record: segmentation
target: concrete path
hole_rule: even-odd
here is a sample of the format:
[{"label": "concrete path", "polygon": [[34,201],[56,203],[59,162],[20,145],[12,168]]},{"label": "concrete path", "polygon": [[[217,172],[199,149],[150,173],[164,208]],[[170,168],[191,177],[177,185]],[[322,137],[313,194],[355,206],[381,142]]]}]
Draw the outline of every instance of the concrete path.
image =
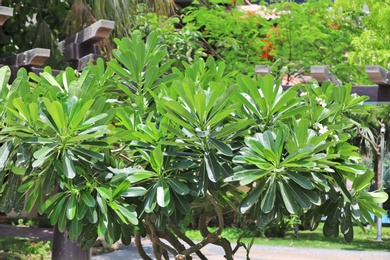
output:
[{"label": "concrete path", "polygon": [[[390,248],[388,248],[389,252],[359,251],[306,248],[292,247],[270,246],[254,245],[251,251],[250,256],[251,260],[390,260]],[[23,236],[41,240],[51,240],[53,233],[51,228],[46,228],[18,227],[4,224],[0,224],[0,236]],[[129,246],[125,246],[121,245],[117,251],[92,257],[92,260],[142,260],[137,251],[133,243]],[[219,247],[212,245],[208,245],[202,249],[202,253],[210,260],[224,260],[223,254],[223,250]],[[149,240],[145,238],[142,243],[147,254],[154,260],[151,244]],[[236,254],[234,260],[246,260],[246,251],[241,247]],[[199,259],[195,255],[193,259]]]},{"label": "concrete path", "polygon": [[[390,252],[355,251],[349,250],[337,250],[325,249],[305,248],[293,247],[271,246],[254,245],[251,250],[250,257],[251,260],[390,260]],[[138,254],[134,245],[131,245],[126,247],[123,246],[117,251],[102,255],[92,257],[92,260],[143,260]],[[202,249],[202,253],[210,260],[224,260],[223,254],[223,250],[219,247],[212,245],[208,245]],[[237,252],[234,258],[236,260],[246,260],[246,251],[241,247]],[[152,259],[154,259],[151,246],[152,245],[148,244],[144,245],[145,251]],[[194,259],[198,259],[195,254]]]}]

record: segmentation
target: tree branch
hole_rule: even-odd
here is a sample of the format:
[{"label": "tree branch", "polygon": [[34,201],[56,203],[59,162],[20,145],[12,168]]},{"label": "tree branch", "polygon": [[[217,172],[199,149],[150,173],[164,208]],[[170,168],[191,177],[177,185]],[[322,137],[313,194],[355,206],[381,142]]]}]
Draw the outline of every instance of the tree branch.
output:
[{"label": "tree branch", "polygon": [[[182,240],[187,243],[190,247],[196,246],[195,243],[182,232],[181,231],[179,228],[171,223],[170,222],[170,227],[177,236]],[[201,260],[207,260],[207,257],[203,255],[200,251],[197,251],[195,252]],[[184,250],[179,253],[182,254]]]},{"label": "tree branch", "polygon": [[141,259],[147,260],[151,260],[153,259],[149,257],[144,250],[142,246],[141,237],[138,231],[135,230],[134,233],[134,237],[136,248],[138,252],[138,254],[143,258]]},{"label": "tree branch", "polygon": [[164,243],[159,239],[157,232],[154,225],[148,216],[144,219],[149,228],[151,241],[155,244],[159,246],[165,250],[170,251],[168,252],[172,253],[175,257],[178,253],[175,249]]}]

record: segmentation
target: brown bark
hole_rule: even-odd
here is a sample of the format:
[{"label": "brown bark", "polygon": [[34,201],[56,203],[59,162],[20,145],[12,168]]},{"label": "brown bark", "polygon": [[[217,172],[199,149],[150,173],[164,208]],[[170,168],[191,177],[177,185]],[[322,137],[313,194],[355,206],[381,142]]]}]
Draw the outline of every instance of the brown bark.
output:
[{"label": "brown bark", "polygon": [[[174,225],[170,224],[170,226],[173,231],[176,235],[190,246],[193,247],[195,246],[195,243],[182,232],[181,231],[179,228]],[[207,260],[207,258],[208,257],[204,256],[199,250],[195,252],[201,260]],[[181,253],[185,250],[180,250],[180,254],[183,254]]]},{"label": "brown bark", "polygon": [[141,237],[138,231],[135,231],[134,233],[134,237],[136,248],[138,252],[138,254],[143,258],[141,259],[147,260],[151,260],[153,259],[149,257],[144,250],[142,246]]},{"label": "brown bark", "polygon": [[66,260],[71,259],[86,260],[90,260],[92,256],[92,249],[82,249],[79,242],[72,242],[67,239],[67,232],[62,233],[58,230],[57,226],[54,226],[53,242],[52,255],[52,260]]}]

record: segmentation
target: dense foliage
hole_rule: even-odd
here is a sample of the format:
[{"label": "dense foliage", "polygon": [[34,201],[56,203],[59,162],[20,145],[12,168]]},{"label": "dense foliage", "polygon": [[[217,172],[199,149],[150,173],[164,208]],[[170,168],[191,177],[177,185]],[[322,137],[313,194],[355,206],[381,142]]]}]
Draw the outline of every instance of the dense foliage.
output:
[{"label": "dense foliage", "polygon": [[[327,84],[320,86],[315,82],[305,85],[297,85],[283,92],[278,80],[269,75],[260,79],[228,72],[225,63],[216,61],[211,57],[206,60],[198,59],[192,64],[183,63],[183,71],[171,66],[174,61],[167,58],[166,46],[158,44],[157,32],[151,32],[144,43],[141,32],[135,31],[131,38],[116,39],[117,49],[113,51],[114,58],[105,66],[101,60],[95,65],[90,64],[80,75],[69,68],[56,77],[52,76],[49,68],[38,76],[21,70],[17,79],[9,86],[9,67],[0,68],[1,89],[0,176],[1,186],[0,211],[22,210],[25,195],[29,194],[25,208],[29,211],[36,203],[40,213],[45,214],[62,231],[67,230],[71,241],[81,240],[82,247],[90,247],[100,234],[110,243],[120,239],[128,245],[134,226],[136,243],[140,244],[140,236],[148,235],[151,239],[158,259],[170,252],[180,260],[195,252],[203,258],[199,249],[210,242],[224,247],[226,259],[232,259],[234,252],[228,240],[220,236],[224,227],[223,214],[234,211],[244,214],[261,227],[284,216],[299,215],[307,228],[315,229],[323,216],[327,217],[323,231],[326,236],[336,236],[341,232],[348,242],[353,238],[353,224],[372,223],[371,212],[379,216],[385,212],[375,204],[387,200],[387,194],[378,191],[366,192],[374,173],[361,165],[361,157],[349,142],[354,124],[349,115],[368,113],[362,103],[366,98],[350,94],[351,85],[337,87]],[[201,245],[194,245],[177,227],[191,220],[192,209],[200,209],[199,229],[204,239]],[[206,226],[213,217],[218,218],[219,228],[211,233]],[[191,246],[187,249],[179,239],[186,241]],[[352,181],[352,189],[347,189],[346,182]],[[139,253],[148,259],[140,246]]]}]

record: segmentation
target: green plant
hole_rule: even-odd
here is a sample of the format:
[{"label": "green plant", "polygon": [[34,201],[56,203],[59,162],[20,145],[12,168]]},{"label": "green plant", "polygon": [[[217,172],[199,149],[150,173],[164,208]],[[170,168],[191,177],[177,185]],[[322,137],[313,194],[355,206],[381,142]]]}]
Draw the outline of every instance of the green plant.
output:
[{"label": "green plant", "polygon": [[[152,240],[156,258],[162,258],[170,252],[177,259],[182,259],[194,253],[205,259],[200,249],[210,243],[222,246],[227,259],[233,259],[234,252],[228,239],[222,236],[225,214],[236,211],[262,226],[292,215],[302,217],[303,225],[313,230],[317,228],[322,217],[327,217],[323,230],[326,236],[336,236],[341,232],[348,242],[353,238],[353,224],[372,222],[369,211],[378,216],[384,212],[376,204],[387,199],[387,195],[381,191],[365,192],[373,173],[360,164],[361,158],[349,141],[355,124],[349,115],[367,113],[362,103],[366,98],[351,94],[351,84],[339,87],[326,83],[320,86],[315,82],[305,85],[297,85],[283,92],[280,82],[269,75],[256,79],[229,71],[226,64],[210,57],[206,60],[197,59],[191,64],[183,63],[184,69],[170,68],[174,61],[168,59],[164,45],[158,45],[158,34],[152,31],[144,41],[141,32],[135,31],[130,38],[116,39],[118,47],[113,54],[116,59],[109,62],[106,68],[100,59],[95,66],[91,64],[79,75],[69,68],[57,77],[51,76],[49,67],[39,76],[20,70],[18,78],[8,86],[9,68],[0,68],[0,97],[5,101],[0,104],[1,125],[0,170],[0,211],[21,210],[24,196],[29,191],[26,208],[29,212],[36,202],[39,212],[48,214],[51,224],[56,224],[61,232],[67,231],[70,241],[80,240],[83,247],[91,247],[99,234],[110,244],[120,239],[129,244],[133,224],[135,241],[140,254],[144,259],[150,259],[142,249],[141,236],[148,235]],[[199,211],[199,227],[203,242],[195,244],[177,227],[191,219],[191,211]],[[217,220],[217,230],[208,230],[208,225],[213,218]],[[51,193],[57,187],[57,193],[43,202],[43,195]],[[346,187],[347,179],[353,182],[351,192]],[[187,249],[180,240],[186,241],[190,245]]]},{"label": "green plant", "polygon": [[4,254],[0,254],[0,259],[50,259],[51,253],[51,241],[40,241],[30,240],[25,238],[13,237],[2,237],[0,240],[0,246]]},{"label": "green plant", "polygon": [[380,1],[360,1],[362,0],[354,1],[352,5],[351,2],[343,0],[335,1],[337,9],[346,17],[351,16],[359,17],[356,21],[357,26],[364,29],[358,34],[354,36],[351,44],[353,48],[349,55],[349,61],[352,63],[356,63],[363,66],[370,65],[380,65],[385,68],[389,67],[388,63],[390,55],[389,47],[390,49],[388,32],[390,31],[389,22],[389,18],[386,14],[390,7],[387,1],[382,0]]},{"label": "green plant", "polygon": [[198,30],[202,33],[202,37],[205,41],[202,46],[207,53],[218,59],[222,59],[227,65],[228,71],[237,70],[243,73],[253,75],[253,69],[254,65],[259,63],[260,49],[264,45],[262,38],[265,36],[264,29],[271,27],[272,23],[266,19],[249,12],[245,13],[235,10],[226,11],[225,6],[215,5],[205,6],[196,7],[192,6],[182,11],[185,15],[183,19],[184,27],[183,29],[187,27]]}]

